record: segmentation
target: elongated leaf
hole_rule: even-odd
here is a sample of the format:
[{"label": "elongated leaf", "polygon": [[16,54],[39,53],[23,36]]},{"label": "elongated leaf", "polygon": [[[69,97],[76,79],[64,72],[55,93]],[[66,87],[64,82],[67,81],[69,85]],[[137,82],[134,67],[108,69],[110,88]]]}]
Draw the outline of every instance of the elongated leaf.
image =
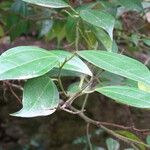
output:
[{"label": "elongated leaf", "polygon": [[[81,59],[76,56],[75,56],[67,62],[64,66],[63,69],[77,72],[84,74],[86,74],[92,76],[92,73],[88,67]],[[70,58],[73,54],[69,52],[61,50],[54,50],[50,52],[58,56],[59,58],[60,63],[62,64],[65,60],[66,59]]]},{"label": "elongated leaf", "polygon": [[43,77],[40,77],[28,80],[25,85],[23,95],[23,108],[19,111],[11,115],[19,117],[31,117],[42,116],[46,116],[52,114],[56,109],[59,103],[59,94],[57,88],[51,79],[45,76],[41,76]]},{"label": "elongated leaf", "polygon": [[118,0],[118,4],[119,3],[126,8],[130,10],[135,10],[142,11],[143,9],[141,1],[142,2],[141,0]]},{"label": "elongated leaf", "polygon": [[86,50],[84,51],[77,52],[80,56],[94,65],[108,71],[122,76],[133,80],[136,81],[140,81],[145,83],[150,84],[150,72],[146,66],[136,60],[133,59],[123,55],[110,52],[103,51]]},{"label": "elongated leaf", "polygon": [[102,28],[108,33],[111,38],[112,40],[113,38],[113,30],[115,22],[115,21],[114,17],[109,14],[109,13],[101,11],[93,10],[82,10],[80,13],[80,17],[87,22],[95,26]]},{"label": "elongated leaf", "polygon": [[27,79],[40,76],[43,75],[49,71],[53,68],[58,64],[58,57],[51,53],[43,49],[37,47],[27,46],[20,46],[11,49],[7,51],[0,56],[0,80],[17,79]]},{"label": "elongated leaf", "polygon": [[145,92],[138,89],[138,88],[123,86],[108,86],[104,87],[98,88],[95,90],[100,93],[117,101],[117,102],[132,106],[140,108],[150,108],[150,93]]},{"label": "elongated leaf", "polygon": [[[122,130],[117,130],[116,133],[128,138],[129,139],[139,142],[143,143],[144,145],[144,142],[136,135],[128,131]],[[145,146],[141,144],[138,144],[138,145],[140,148],[140,150],[146,150]]]},{"label": "elongated leaf", "polygon": [[69,5],[65,2],[62,0],[24,0],[22,1],[26,2],[37,5],[50,8],[60,8],[69,7]]}]

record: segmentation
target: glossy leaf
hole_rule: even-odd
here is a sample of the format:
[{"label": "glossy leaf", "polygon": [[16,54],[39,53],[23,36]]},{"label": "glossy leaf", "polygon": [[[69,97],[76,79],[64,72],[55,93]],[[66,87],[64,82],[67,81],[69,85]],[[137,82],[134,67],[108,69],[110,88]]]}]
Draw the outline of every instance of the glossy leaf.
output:
[{"label": "glossy leaf", "polygon": [[80,17],[87,22],[95,26],[99,27],[103,29],[108,33],[111,38],[112,40],[113,38],[113,30],[115,22],[115,21],[114,17],[109,14],[109,13],[101,11],[95,10],[82,10],[80,13]]},{"label": "glossy leaf", "polygon": [[145,92],[140,90],[137,88],[125,86],[104,86],[106,87],[96,88],[96,91],[106,96],[115,100],[120,103],[122,103],[127,105],[136,107],[141,108],[150,108],[150,93]]},{"label": "glossy leaf", "polygon": [[59,94],[57,88],[51,79],[45,76],[41,76],[43,77],[40,77],[28,80],[25,84],[24,90],[23,93],[23,108],[19,111],[15,113],[11,114],[11,115],[19,117],[30,117],[45,116],[49,115],[56,111],[57,106],[58,108],[59,100]]},{"label": "glossy leaf", "polygon": [[[92,76],[92,73],[88,67],[81,59],[76,56],[75,56],[64,65],[63,69],[72,71],[79,72],[83,74],[86,74]],[[53,53],[53,54],[58,56],[59,58],[60,63],[62,64],[66,59],[70,58],[73,54],[69,52],[61,50],[56,50],[58,51],[53,50],[53,51],[50,52]]]},{"label": "glossy leaf", "polygon": [[119,150],[120,146],[119,142],[111,138],[108,138],[106,141],[107,146],[108,150]]},{"label": "glossy leaf", "polygon": [[102,51],[96,50],[98,51],[90,50],[86,50],[78,52],[79,55],[86,60],[96,66],[103,69],[118,75],[120,75],[127,78],[131,79],[135,81],[140,81],[145,83],[150,84],[150,72],[147,67],[143,64],[139,62],[138,61],[124,55],[114,53],[110,52]]},{"label": "glossy leaf", "polygon": [[65,2],[63,1],[65,0],[24,0],[22,1],[26,2],[37,5],[44,7],[53,8],[60,8],[69,7],[69,5]]},{"label": "glossy leaf", "polygon": [[0,57],[0,80],[19,79],[27,79],[37,77],[43,75],[49,71],[53,68],[58,64],[58,57],[51,53],[41,48],[30,46],[20,46],[11,49],[3,53]]}]

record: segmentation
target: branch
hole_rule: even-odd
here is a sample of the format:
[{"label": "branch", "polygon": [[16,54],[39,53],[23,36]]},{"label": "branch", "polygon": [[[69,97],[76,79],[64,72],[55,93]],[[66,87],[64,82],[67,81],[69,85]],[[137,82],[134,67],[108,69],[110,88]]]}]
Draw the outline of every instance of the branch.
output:
[{"label": "branch", "polygon": [[[121,128],[125,128],[122,126],[118,125],[109,123],[101,122],[94,120],[88,117],[82,112],[81,112],[76,115],[80,116],[86,123],[92,124],[103,129],[104,130],[108,133],[121,140],[126,142],[127,143],[132,145],[136,144],[139,145],[139,144],[144,146],[148,148],[150,148],[150,146],[140,141],[137,141],[133,139],[131,139],[127,137],[121,136],[123,135],[118,134],[110,129],[109,129],[103,125],[109,125]],[[72,106],[68,107],[73,111],[75,112],[80,111],[78,110]],[[130,129],[129,128],[131,129],[131,127],[126,127],[126,128]],[[139,131],[138,129],[137,131]]]}]

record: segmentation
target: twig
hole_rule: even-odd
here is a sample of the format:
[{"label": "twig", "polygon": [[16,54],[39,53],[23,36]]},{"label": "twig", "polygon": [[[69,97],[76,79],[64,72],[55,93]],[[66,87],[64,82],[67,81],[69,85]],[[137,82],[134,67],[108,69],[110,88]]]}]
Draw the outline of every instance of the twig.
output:
[{"label": "twig", "polygon": [[90,123],[87,123],[86,130],[87,139],[89,147],[90,150],[93,150],[91,140],[90,141],[89,129]]},{"label": "twig", "polygon": [[135,149],[133,150],[139,150],[139,148],[138,148],[133,144],[130,145]]},{"label": "twig", "polygon": [[20,99],[17,95],[13,90],[11,86],[9,85],[10,90],[11,92],[18,101],[21,105],[22,103]]},{"label": "twig", "polygon": [[81,110],[75,112],[66,108],[62,107],[60,107],[60,109],[69,113],[72,114],[76,115],[77,114],[81,113],[83,111],[79,111]]},{"label": "twig", "polygon": [[93,77],[91,77],[90,81],[78,92],[76,93],[65,102],[62,107],[64,108],[68,108],[73,102],[75,99],[83,94],[82,92],[87,88],[90,86],[93,81]]},{"label": "twig", "polygon": [[61,79],[61,73],[64,66],[64,65],[76,55],[76,52],[74,52],[72,56],[70,58],[66,59],[65,60],[61,65],[59,69],[58,76],[58,81],[61,89],[64,94],[64,95],[68,97],[68,96],[63,86]]},{"label": "twig", "polygon": [[76,33],[75,46],[76,51],[80,50],[79,49],[79,20],[76,25]]},{"label": "twig", "polygon": [[3,82],[9,85],[22,91],[23,91],[23,87],[19,85],[11,83],[9,81],[5,81]]},{"label": "twig", "polygon": [[[86,123],[89,123],[97,126],[98,127],[102,128],[104,130],[108,133],[123,141],[127,142],[129,144],[139,144],[144,146],[148,148],[150,148],[150,146],[140,141],[137,141],[133,139],[131,139],[127,137],[121,136],[123,135],[118,134],[115,132],[109,129],[103,125],[100,123],[102,122],[96,121],[88,117],[83,113],[82,112],[78,114],[83,120],[85,120]],[[77,112],[75,111],[79,111],[77,109],[72,106],[70,106],[70,108],[71,110]]]},{"label": "twig", "polygon": [[86,94],[85,97],[85,99],[84,99],[82,107],[81,112],[83,112],[85,108],[89,95],[90,94]]},{"label": "twig", "polygon": [[150,60],[150,56],[144,63],[144,65],[148,65],[148,64]]}]

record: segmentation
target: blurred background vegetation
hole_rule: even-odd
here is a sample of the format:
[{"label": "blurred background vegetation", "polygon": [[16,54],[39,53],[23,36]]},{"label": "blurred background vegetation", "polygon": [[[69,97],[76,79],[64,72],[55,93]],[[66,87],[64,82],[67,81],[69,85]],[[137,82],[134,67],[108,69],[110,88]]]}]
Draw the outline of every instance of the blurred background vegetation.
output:
[{"label": "blurred background vegetation", "polygon": [[[130,0],[66,0],[70,5],[78,11],[88,8],[93,9],[103,10],[108,12],[114,16],[116,20],[114,31],[114,41],[112,42],[107,34],[103,30],[99,30],[95,28],[91,29],[88,24],[83,21],[77,19],[73,19],[74,11],[67,9],[49,9],[25,3],[20,0],[0,0],[0,54],[10,48],[19,45],[35,45],[49,50],[52,49],[64,49],[70,51],[74,51],[76,45],[75,44],[76,31],[78,28],[79,44],[79,49],[102,49],[110,51],[122,53],[134,58],[135,58],[144,63],[149,67],[150,53],[150,3],[148,0],[138,4],[138,0],[134,0],[134,3]],[[7,82],[0,82],[0,150],[59,150],[88,149],[88,140],[86,136],[86,123],[76,116],[68,114],[64,112],[58,112],[48,117],[26,119],[11,117],[9,114],[21,108],[21,104],[17,101],[21,98],[22,92],[12,85],[22,85],[23,81],[11,81]],[[131,108],[116,103],[112,101],[107,101],[106,97],[94,93],[89,98],[87,106],[87,114],[94,119],[105,122],[114,123],[126,126],[134,126],[140,129],[150,129],[150,111]],[[103,131],[104,130],[97,129],[91,126],[89,131],[94,150],[101,150],[106,149],[111,150],[123,149],[130,147],[130,146],[120,141],[115,139]],[[124,84],[129,83],[133,86],[137,86],[135,82],[127,80],[106,72],[101,77],[103,84]],[[126,132],[122,131],[125,136],[135,139],[146,141],[150,144],[149,132],[140,132],[133,130]],[[68,78],[64,78],[64,82],[66,86],[77,81],[76,77],[71,77],[69,81]],[[75,105],[81,105],[82,98],[81,96]],[[144,150],[145,148],[141,146],[140,149]],[[115,130],[116,128],[109,127]],[[113,149],[109,146],[115,147]]]}]

